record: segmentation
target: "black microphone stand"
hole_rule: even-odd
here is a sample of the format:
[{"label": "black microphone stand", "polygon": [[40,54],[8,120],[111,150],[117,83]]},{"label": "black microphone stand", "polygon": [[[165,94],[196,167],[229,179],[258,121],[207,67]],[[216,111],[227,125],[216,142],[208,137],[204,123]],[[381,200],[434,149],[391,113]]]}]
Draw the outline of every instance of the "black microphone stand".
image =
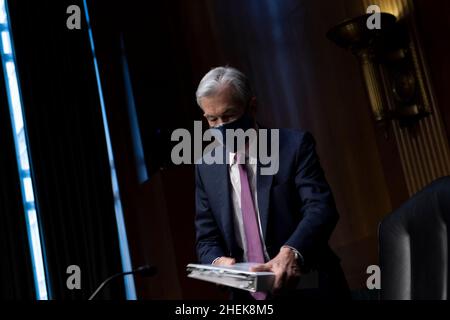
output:
[{"label": "black microphone stand", "polygon": [[138,274],[144,277],[154,276],[157,272],[156,267],[154,266],[145,265],[137,268],[130,271],[121,272],[113,275],[109,277],[100,284],[100,285],[89,298],[88,300],[93,300],[96,295],[101,291],[104,286],[114,279],[118,277],[120,277],[131,274]]}]

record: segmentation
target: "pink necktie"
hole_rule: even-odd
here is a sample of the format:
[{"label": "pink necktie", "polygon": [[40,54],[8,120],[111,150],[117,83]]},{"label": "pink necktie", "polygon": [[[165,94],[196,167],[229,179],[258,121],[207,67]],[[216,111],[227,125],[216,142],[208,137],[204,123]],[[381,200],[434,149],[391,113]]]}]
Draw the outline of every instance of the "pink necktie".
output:
[{"label": "pink necktie", "polygon": [[[240,176],[241,194],[241,207],[247,250],[247,258],[248,262],[265,263],[263,249],[261,241],[256,213],[249,184],[246,167],[242,160],[240,161],[241,154],[237,154],[237,159]],[[251,295],[257,300],[266,300],[267,294],[263,292],[256,292]]]}]

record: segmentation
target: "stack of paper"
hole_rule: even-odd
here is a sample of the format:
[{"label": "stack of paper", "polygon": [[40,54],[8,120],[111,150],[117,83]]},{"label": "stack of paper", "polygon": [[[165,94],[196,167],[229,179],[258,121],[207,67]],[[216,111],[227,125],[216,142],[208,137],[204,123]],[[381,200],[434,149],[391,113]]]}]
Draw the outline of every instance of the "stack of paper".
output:
[{"label": "stack of paper", "polygon": [[210,282],[231,287],[246,290],[252,292],[271,291],[275,277],[274,272],[255,272],[249,271],[252,266],[257,265],[257,263],[237,263],[230,266],[219,266],[200,264],[188,264],[187,267],[188,277],[196,279]]}]

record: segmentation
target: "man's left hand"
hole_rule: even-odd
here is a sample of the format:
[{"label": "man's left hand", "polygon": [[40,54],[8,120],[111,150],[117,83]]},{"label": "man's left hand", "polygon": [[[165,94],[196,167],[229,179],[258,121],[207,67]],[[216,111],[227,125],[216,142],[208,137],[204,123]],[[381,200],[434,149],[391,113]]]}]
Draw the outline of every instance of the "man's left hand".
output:
[{"label": "man's left hand", "polygon": [[296,287],[300,279],[301,273],[294,253],[291,249],[286,247],[282,247],[278,255],[267,263],[255,266],[250,271],[257,272],[267,271],[275,273],[275,279],[273,287],[273,293],[278,294],[282,291],[292,289]]}]

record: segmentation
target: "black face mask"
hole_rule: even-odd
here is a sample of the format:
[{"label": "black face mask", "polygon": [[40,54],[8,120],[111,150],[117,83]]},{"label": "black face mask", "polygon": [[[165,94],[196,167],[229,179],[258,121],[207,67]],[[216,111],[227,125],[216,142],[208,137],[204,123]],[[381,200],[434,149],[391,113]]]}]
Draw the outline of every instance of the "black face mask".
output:
[{"label": "black face mask", "polygon": [[[245,131],[251,128],[254,128],[255,123],[253,117],[246,113],[244,113],[241,117],[233,121],[214,127],[210,129],[217,130],[219,134],[214,136],[219,140],[225,147],[226,145],[226,130],[229,129],[235,130],[237,129],[241,129]],[[237,147],[235,143],[233,152],[234,151],[235,152]]]}]

